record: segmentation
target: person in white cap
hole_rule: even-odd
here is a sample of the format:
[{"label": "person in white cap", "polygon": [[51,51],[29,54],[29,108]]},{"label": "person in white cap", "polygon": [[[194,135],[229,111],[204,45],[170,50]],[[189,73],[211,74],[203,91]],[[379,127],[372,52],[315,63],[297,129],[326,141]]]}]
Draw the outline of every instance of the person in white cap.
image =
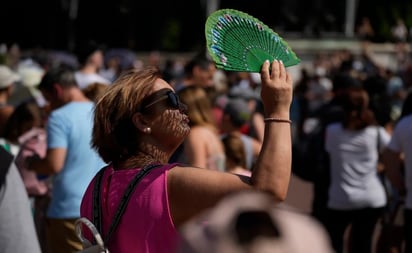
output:
[{"label": "person in white cap", "polygon": [[4,135],[3,134],[4,127],[6,123],[8,118],[12,113],[14,110],[14,106],[8,104],[9,97],[11,96],[13,89],[14,83],[15,83],[20,80],[20,77],[9,68],[8,66],[4,65],[0,65],[0,136]]}]

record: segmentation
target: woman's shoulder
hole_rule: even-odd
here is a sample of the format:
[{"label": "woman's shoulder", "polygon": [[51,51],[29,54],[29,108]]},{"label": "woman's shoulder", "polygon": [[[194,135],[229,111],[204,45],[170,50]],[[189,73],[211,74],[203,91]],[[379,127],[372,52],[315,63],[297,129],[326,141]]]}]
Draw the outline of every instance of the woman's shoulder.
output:
[{"label": "woman's shoulder", "polygon": [[219,138],[219,136],[213,127],[203,126],[193,126],[191,129],[189,136],[189,137],[194,138],[202,138],[202,137],[207,140],[207,139],[214,138],[214,137]]}]

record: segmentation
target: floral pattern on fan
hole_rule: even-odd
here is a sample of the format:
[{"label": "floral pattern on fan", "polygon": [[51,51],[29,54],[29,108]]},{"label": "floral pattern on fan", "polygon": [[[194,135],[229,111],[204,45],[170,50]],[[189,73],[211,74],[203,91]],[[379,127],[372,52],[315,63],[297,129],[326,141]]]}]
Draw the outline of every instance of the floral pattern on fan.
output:
[{"label": "floral pattern on fan", "polygon": [[206,39],[208,51],[218,68],[231,71],[259,72],[264,61],[282,60],[286,67],[298,64],[300,60],[286,42],[275,32],[259,20],[246,13],[232,9],[221,9],[211,14],[206,21],[205,30]]}]

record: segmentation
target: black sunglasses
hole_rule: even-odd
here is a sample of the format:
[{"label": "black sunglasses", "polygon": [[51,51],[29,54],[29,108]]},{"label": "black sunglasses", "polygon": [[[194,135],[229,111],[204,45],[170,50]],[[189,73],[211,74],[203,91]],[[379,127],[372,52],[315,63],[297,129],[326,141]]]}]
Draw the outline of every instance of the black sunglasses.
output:
[{"label": "black sunglasses", "polygon": [[164,95],[157,99],[151,102],[146,105],[142,106],[140,111],[144,110],[153,105],[157,103],[166,99],[167,99],[168,103],[172,108],[176,109],[180,109],[181,103],[179,98],[177,94],[170,90],[171,91],[167,91]]}]

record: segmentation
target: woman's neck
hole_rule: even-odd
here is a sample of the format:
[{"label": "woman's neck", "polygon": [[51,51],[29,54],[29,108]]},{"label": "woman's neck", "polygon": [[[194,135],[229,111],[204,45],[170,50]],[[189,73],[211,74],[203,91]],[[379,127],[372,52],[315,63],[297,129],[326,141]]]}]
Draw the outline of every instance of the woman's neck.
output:
[{"label": "woman's neck", "polygon": [[71,102],[83,102],[90,101],[82,92],[80,89],[74,88],[67,93],[67,100]]},{"label": "woman's neck", "polygon": [[138,151],[136,155],[131,156],[115,165],[116,168],[122,169],[142,167],[146,166],[146,165],[158,163],[159,164],[165,164],[167,163],[169,159],[167,155],[160,151],[149,153],[144,151]]}]

